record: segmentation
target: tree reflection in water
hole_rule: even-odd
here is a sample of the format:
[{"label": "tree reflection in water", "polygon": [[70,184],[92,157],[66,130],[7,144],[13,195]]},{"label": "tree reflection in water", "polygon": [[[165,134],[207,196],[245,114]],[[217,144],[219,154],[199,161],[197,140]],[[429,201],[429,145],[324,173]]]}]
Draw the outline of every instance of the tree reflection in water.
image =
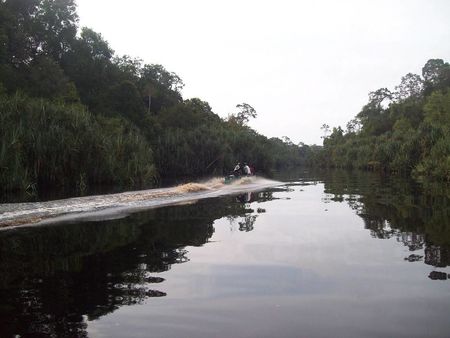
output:
[{"label": "tree reflection in water", "polygon": [[[337,202],[345,202],[363,219],[365,226],[373,237],[383,239],[393,238],[407,247],[412,252],[424,249],[424,260],[422,255],[412,254],[404,259],[410,262],[424,261],[425,264],[435,267],[446,267],[450,265],[450,185],[441,182],[435,183],[419,183],[398,177],[373,175],[357,171],[352,172],[332,171],[309,178],[313,181],[322,180],[325,186],[326,200]],[[436,271],[430,274],[429,279],[443,279],[441,272]]]},{"label": "tree reflection in water", "polygon": [[38,335],[44,337],[85,337],[86,322],[112,312],[122,306],[140,303],[151,297],[161,297],[167,295],[158,289],[164,279],[154,274],[170,269],[171,265],[188,261],[186,246],[201,246],[209,240],[214,232],[213,221],[228,214],[244,216],[247,212],[244,205],[234,202],[232,198],[201,201],[195,205],[168,207],[132,215],[121,220],[62,225],[6,231],[0,232],[0,296],[2,300],[0,307],[0,337]]}]

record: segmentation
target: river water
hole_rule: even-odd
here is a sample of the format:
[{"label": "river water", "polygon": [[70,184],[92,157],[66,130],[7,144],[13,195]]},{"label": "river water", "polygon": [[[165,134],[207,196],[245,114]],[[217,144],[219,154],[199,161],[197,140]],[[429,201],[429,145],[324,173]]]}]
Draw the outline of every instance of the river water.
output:
[{"label": "river water", "polygon": [[450,337],[450,188],[441,184],[419,184],[393,177],[384,177],[358,172],[338,172],[316,173],[301,172],[280,176],[276,181],[262,180],[246,182],[240,186],[222,187],[213,182],[149,191],[40,203],[0,205],[0,223],[14,227],[5,227],[0,232],[0,337]]}]

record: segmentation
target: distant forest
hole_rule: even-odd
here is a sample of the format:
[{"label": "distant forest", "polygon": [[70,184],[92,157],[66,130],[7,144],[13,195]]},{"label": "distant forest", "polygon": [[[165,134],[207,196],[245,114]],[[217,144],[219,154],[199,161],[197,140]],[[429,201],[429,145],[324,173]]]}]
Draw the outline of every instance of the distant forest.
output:
[{"label": "distant forest", "polygon": [[75,0],[0,0],[0,191],[35,191],[69,186],[81,190],[94,185],[109,184],[128,186],[151,186],[163,178],[221,175],[232,170],[237,161],[247,161],[260,173],[267,174],[274,170],[301,165],[304,159],[303,148],[294,144],[287,138],[267,138],[248,127],[247,122],[258,114],[250,104],[240,102],[225,120],[212,111],[208,103],[197,98],[184,100],[181,93],[184,84],[181,78],[158,64],[144,64],[142,60],[125,55],[117,56],[102,35],[88,28],[79,28]]},{"label": "distant forest", "polygon": [[394,91],[383,88],[370,93],[368,102],[357,116],[347,124],[346,130],[324,126],[324,146],[295,145],[287,138],[267,138],[249,127],[248,121],[258,115],[249,103],[237,103],[236,110],[223,119],[214,113],[208,103],[197,98],[184,100],[181,94],[184,84],[181,78],[161,65],[144,63],[140,58],[116,55],[102,35],[86,27],[79,28],[75,0],[0,0],[0,191],[26,191],[33,192],[64,187],[85,191],[90,187],[103,184],[131,187],[150,187],[163,178],[192,177],[222,175],[230,171],[237,161],[247,161],[261,174],[304,165],[322,167],[357,168],[450,180],[450,65],[439,58],[430,60],[423,66],[422,76],[408,73]]},{"label": "distant forest", "polygon": [[323,147],[315,147],[309,154],[308,160],[310,165],[335,168],[356,168],[393,173],[399,173],[412,176],[417,179],[430,178],[450,181],[450,64],[440,59],[430,59],[423,67],[421,76],[409,73],[402,78],[400,84],[392,91],[386,88],[381,88],[369,94],[369,101],[356,116],[353,120],[349,121],[344,131],[341,127],[331,129],[327,124],[323,125]]}]

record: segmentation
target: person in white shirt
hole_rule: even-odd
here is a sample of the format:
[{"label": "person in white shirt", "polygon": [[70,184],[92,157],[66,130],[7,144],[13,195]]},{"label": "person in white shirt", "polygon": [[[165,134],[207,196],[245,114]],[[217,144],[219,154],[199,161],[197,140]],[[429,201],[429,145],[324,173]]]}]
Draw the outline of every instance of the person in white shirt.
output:
[{"label": "person in white shirt", "polygon": [[243,170],[245,175],[250,176],[252,174],[251,171],[250,167],[246,164],[248,163],[244,163],[244,165]]}]

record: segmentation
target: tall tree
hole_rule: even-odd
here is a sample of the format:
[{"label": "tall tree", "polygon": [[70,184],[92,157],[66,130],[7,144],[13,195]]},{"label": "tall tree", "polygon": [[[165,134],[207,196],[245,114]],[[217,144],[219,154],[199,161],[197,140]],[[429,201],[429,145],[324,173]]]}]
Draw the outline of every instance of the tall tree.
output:
[{"label": "tall tree", "polygon": [[38,53],[43,53],[50,56],[56,60],[60,60],[63,54],[70,50],[75,40],[78,27],[78,16],[76,12],[76,5],[74,0],[41,0],[34,17],[33,34],[35,38],[35,48]]},{"label": "tall tree", "polygon": [[114,52],[102,35],[88,28],[84,27],[81,31],[80,37],[75,41],[73,49],[65,54],[61,62],[62,67],[67,75],[75,84],[80,95],[81,101],[94,111],[99,113],[104,107],[104,101],[107,97],[109,87],[116,85],[119,81],[113,81],[112,77],[113,71],[113,65],[111,61]]},{"label": "tall tree", "polygon": [[424,86],[423,81],[419,75],[411,73],[409,73],[402,77],[401,82],[398,86],[395,87],[395,91],[394,95],[397,101],[403,101],[407,99],[412,100],[416,100],[421,98],[423,93],[423,88]]},{"label": "tall tree", "polygon": [[163,107],[172,107],[182,101],[181,91],[184,87],[184,83],[178,75],[172,72],[167,71],[163,66],[155,64],[145,64],[140,71],[139,87],[143,97],[150,97],[151,102],[150,111],[154,113],[159,113]]},{"label": "tall tree", "polygon": [[425,91],[428,96],[434,89],[442,89],[450,86],[450,63],[445,62],[441,59],[429,59],[422,69],[422,75],[424,79],[425,83]]},{"label": "tall tree", "polygon": [[257,117],[257,113],[256,111],[250,104],[246,103],[242,103],[235,106],[238,110],[238,112],[229,116],[229,121],[233,123],[235,123],[241,126],[245,126],[250,120],[250,118],[255,118]]}]

